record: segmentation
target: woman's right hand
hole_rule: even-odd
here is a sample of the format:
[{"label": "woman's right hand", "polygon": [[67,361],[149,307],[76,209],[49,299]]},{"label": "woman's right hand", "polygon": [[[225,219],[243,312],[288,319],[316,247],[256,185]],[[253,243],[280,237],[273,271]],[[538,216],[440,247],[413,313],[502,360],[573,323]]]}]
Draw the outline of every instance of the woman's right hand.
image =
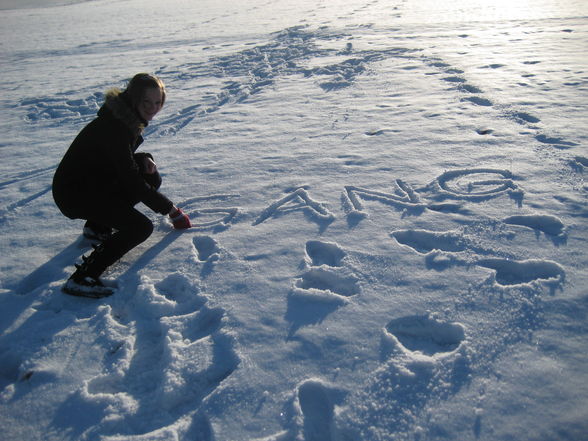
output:
[{"label": "woman's right hand", "polygon": [[175,229],[186,229],[192,226],[189,218],[186,214],[182,212],[182,210],[174,206],[170,212],[169,216]]}]

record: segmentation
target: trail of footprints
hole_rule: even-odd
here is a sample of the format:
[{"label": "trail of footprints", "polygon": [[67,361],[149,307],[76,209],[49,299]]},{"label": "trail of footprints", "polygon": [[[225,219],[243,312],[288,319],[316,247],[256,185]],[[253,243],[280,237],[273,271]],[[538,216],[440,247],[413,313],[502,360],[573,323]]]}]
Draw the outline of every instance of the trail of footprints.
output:
[{"label": "trail of footprints", "polygon": [[[418,373],[418,361],[415,370],[406,381],[395,384],[396,394],[415,393],[424,401],[433,391],[425,389],[436,375],[457,375],[466,339],[466,329],[462,324],[443,320],[429,314],[395,318],[388,322],[383,331],[383,349],[390,361],[386,367],[401,376],[411,371],[413,360],[428,359],[441,364],[430,372]],[[473,264],[495,271],[494,280],[498,285],[507,286],[539,282],[561,285],[565,278],[565,270],[557,263],[539,259],[518,260],[481,256],[493,253],[481,247],[467,235],[458,231],[436,232],[421,230],[398,230],[390,234],[398,243],[426,256],[433,256],[438,252],[458,255],[469,251],[473,257]],[[346,252],[334,243],[313,240],[306,243],[306,253],[307,271],[296,279],[294,291],[306,290],[311,292],[307,299],[323,300],[336,295],[348,298],[361,293],[359,279],[348,275],[342,276],[340,271],[346,267]],[[296,388],[296,408],[301,418],[295,427],[269,438],[277,440],[301,438],[306,441],[338,439],[344,428],[338,428],[334,408],[343,394],[335,388],[318,379],[307,379]],[[503,219],[504,224],[533,229],[537,234],[542,233],[549,237],[565,237],[565,227],[556,217],[542,215],[514,216]],[[395,398],[394,392],[387,391],[382,397],[386,401]],[[414,388],[421,374],[424,389]],[[402,403],[393,401],[392,406],[397,406],[402,414]],[[376,383],[384,371],[375,373]],[[374,388],[379,390],[379,386],[372,384]]]},{"label": "trail of footprints", "polygon": [[[304,26],[294,26],[273,34],[273,39],[267,44],[255,46],[227,56],[213,57],[206,62],[193,62],[173,67],[163,66],[155,73],[171,80],[178,79],[184,81],[209,76],[219,76],[226,79],[224,86],[218,91],[205,94],[202,102],[188,106],[158,123],[158,128],[148,128],[147,133],[157,130],[161,134],[177,133],[195,118],[207,115],[230,103],[238,103],[274,84],[279,78],[291,75],[301,75],[318,78],[318,86],[327,91],[333,91],[350,86],[356,81],[357,77],[365,72],[369,63],[389,58],[417,57],[426,65],[435,69],[442,74],[440,78],[461,94],[460,100],[479,106],[496,108],[502,117],[507,118],[532,130],[537,141],[561,149],[577,146],[577,143],[543,133],[538,125],[541,121],[539,117],[503,104],[497,104],[485,96],[483,90],[467,81],[462,70],[452,66],[439,57],[411,55],[421,53],[420,48],[408,49],[395,48],[372,51],[368,50],[358,51],[349,43],[339,49],[326,49],[320,46],[322,41],[342,40],[353,36],[335,31],[330,31],[325,27],[313,31]],[[60,125],[65,121],[79,121],[80,116],[89,120],[97,112],[104,94],[97,92],[83,98],[73,98],[67,95],[22,100],[19,104],[26,112],[26,120],[32,122],[58,120]],[[315,67],[310,69],[305,67],[309,59],[328,59],[338,55],[347,55],[346,59],[340,63]],[[494,129],[480,126],[476,131],[481,135],[491,135]],[[350,14],[376,6],[378,1],[366,3]],[[478,67],[484,69],[501,69],[505,65],[492,64]],[[526,61],[528,65],[539,61]],[[401,4],[394,8],[395,14]]]},{"label": "trail of footprints", "polygon": [[[207,298],[201,294],[198,286],[182,274],[176,273],[155,284],[144,276],[138,288],[141,305],[123,306],[119,311],[115,306],[109,319],[114,321],[121,334],[112,336],[112,349],[104,359],[106,373],[94,378],[87,383],[86,392],[93,401],[101,401],[107,404],[100,429],[101,434],[125,433],[128,427],[147,427],[148,432],[171,426],[177,422],[177,415],[193,417],[194,425],[209,426],[206,416],[199,409],[204,401],[239,365],[240,359],[235,350],[233,338],[223,331],[223,319],[225,312],[223,308],[210,306]],[[205,264],[217,260],[219,249],[214,239],[204,236],[196,236],[193,241],[196,264]],[[208,437],[198,439],[209,441],[213,439],[208,428]],[[150,421],[153,415],[161,416]]]},{"label": "trail of footprints", "polygon": [[[230,338],[222,333],[223,308],[209,308],[207,299],[198,294],[198,288],[182,275],[175,274],[158,283],[143,283],[140,287],[143,296],[154,305],[150,319],[159,323],[156,330],[149,322],[136,322],[133,345],[122,343],[114,347],[111,354],[109,374],[95,378],[88,383],[88,394],[95,396],[108,396],[114,401],[123,396],[141,400],[147,387],[153,400],[139,403],[139,410],[125,420],[140,420],[157,408],[172,411],[200,403],[234,371],[239,363]],[[293,283],[293,294],[300,295],[306,300],[347,302],[361,292],[360,278],[354,274],[347,258],[347,254],[338,244],[310,239],[305,245],[305,270]],[[461,324],[442,321],[431,316],[406,316],[391,320],[382,332],[391,352],[404,354],[408,358],[423,356],[434,360],[456,354],[465,342],[466,331]],[[342,393],[319,380],[308,379],[296,388],[296,402],[303,421],[295,430],[307,441],[333,439],[336,429],[334,408]],[[506,284],[525,283],[524,273],[538,279],[564,275],[559,265],[543,261],[508,261],[504,259],[483,257],[477,260],[475,264],[496,270],[496,281]],[[461,253],[473,246],[467,236],[454,232],[435,233],[423,230],[394,231],[390,236],[423,255],[438,249],[450,253]],[[222,251],[213,237],[198,235],[192,239],[195,262],[202,267],[217,261]],[[509,223],[538,228],[548,234],[560,234],[563,228],[551,217],[506,218]]]},{"label": "trail of footprints", "polygon": [[[295,282],[293,291],[311,301],[336,300],[338,296],[347,300],[361,293],[359,278],[351,274],[346,264],[347,253],[335,243],[312,240],[306,243],[305,249],[307,269]],[[384,330],[385,338],[389,343],[408,357],[415,355],[435,358],[448,356],[457,352],[462,346],[465,340],[465,329],[461,324],[444,322],[428,316],[408,316],[391,320]],[[341,402],[347,393],[329,385],[318,379],[308,379],[297,387],[295,397],[295,408],[301,418],[301,423],[287,431],[268,438],[276,440],[301,439],[308,441],[327,441],[339,438],[340,429],[336,427],[335,406]]]},{"label": "trail of footprints", "polygon": [[[224,309],[210,305],[195,283],[177,272],[158,282],[143,278],[138,288],[139,296],[145,304],[136,314],[132,312],[136,305],[127,309],[114,307],[108,318],[114,321],[118,334],[111,335],[112,349],[105,356],[103,374],[88,381],[84,391],[92,402],[104,402],[105,407],[100,428],[102,434],[124,433],[123,425],[145,427],[145,420],[155,414],[164,416],[151,423],[153,432],[176,423],[178,413],[191,416],[197,424],[209,427],[206,417],[198,408],[234,371],[240,363],[232,338],[223,332]],[[495,271],[495,282],[504,286],[550,280],[562,284],[566,273],[557,263],[538,259],[516,261],[492,256],[492,252],[481,247],[470,236],[459,231],[398,230],[391,233],[391,237],[399,243],[426,257],[442,252],[454,257],[454,262],[478,265]],[[466,329],[460,324],[441,320],[430,315],[400,317],[390,320],[382,331],[389,360],[412,360],[425,358],[453,369],[452,361],[466,344]],[[293,280],[292,294],[301,298],[303,302],[331,302],[337,305],[348,303],[361,293],[361,279],[354,272],[347,252],[336,243],[310,239],[305,245],[305,266],[302,273]],[[298,436],[306,441],[335,439],[338,430],[335,406],[342,401],[345,393],[319,379],[308,379],[296,387],[294,395],[300,424],[294,424],[288,431],[276,435],[275,439],[293,439]],[[507,225],[530,229],[551,238],[565,236],[565,227],[556,217],[541,215],[506,217],[502,222]],[[192,239],[194,266],[209,272],[222,255],[222,249],[214,238],[204,235],[195,235]],[[412,390],[414,382],[396,385],[401,392]],[[386,369],[402,369],[394,361],[386,365]],[[214,440],[212,432],[208,430],[204,441]],[[460,256],[470,251],[473,258],[469,261]],[[423,397],[432,392],[424,390]]]},{"label": "trail of footprints", "polygon": [[[439,69],[443,75],[442,80],[454,86],[453,88],[461,94],[461,101],[468,102],[478,106],[489,107],[494,107],[499,110],[500,116],[511,120],[531,130],[535,133],[535,140],[542,144],[546,144],[559,149],[568,149],[579,145],[578,143],[566,140],[557,136],[551,136],[543,133],[537,124],[541,122],[541,119],[524,111],[518,110],[507,105],[497,104],[484,96],[484,92],[476,86],[469,84],[463,75],[465,71],[453,67],[440,58],[432,57],[428,58],[426,57],[422,60],[429,66]],[[485,127],[480,127],[476,130],[479,135],[490,135],[495,131],[491,128]],[[505,66],[499,64],[486,65],[480,68],[494,69],[498,69]]]}]

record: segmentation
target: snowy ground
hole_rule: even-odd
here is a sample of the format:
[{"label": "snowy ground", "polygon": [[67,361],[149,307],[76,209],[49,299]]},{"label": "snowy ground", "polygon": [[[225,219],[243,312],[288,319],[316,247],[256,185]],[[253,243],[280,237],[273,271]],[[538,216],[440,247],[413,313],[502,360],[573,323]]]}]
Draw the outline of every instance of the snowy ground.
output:
[{"label": "snowy ground", "polygon": [[[5,1],[0,2],[1,109],[0,172],[0,432],[1,440],[379,441],[387,440],[582,440],[588,432],[588,256],[587,190],[588,4],[582,0],[486,1],[380,0],[302,0],[196,1],[181,0]],[[54,168],[78,131],[93,118],[108,87],[120,86],[141,70],[159,74],[168,87],[168,103],[149,128],[143,149],[154,154],[164,178],[163,192],[190,214],[197,227],[185,232],[172,231],[167,219],[151,214],[157,229],[149,240],[123,258],[106,276],[119,279],[120,289],[113,297],[98,301],[64,296],[59,289],[90,245],[80,237],[81,222],[63,218],[52,202],[50,187]]]}]

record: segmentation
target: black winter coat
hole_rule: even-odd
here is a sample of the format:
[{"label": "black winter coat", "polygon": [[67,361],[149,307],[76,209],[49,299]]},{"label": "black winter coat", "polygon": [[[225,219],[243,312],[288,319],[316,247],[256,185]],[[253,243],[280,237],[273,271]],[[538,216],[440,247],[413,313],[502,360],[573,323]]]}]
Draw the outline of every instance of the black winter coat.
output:
[{"label": "black winter coat", "polygon": [[137,117],[127,104],[122,94],[117,90],[107,92],[105,103],[98,113],[98,117],[91,122],[78,134],[61,161],[54,176],[52,189],[55,202],[64,215],[71,218],[83,218],[88,206],[94,209],[106,206],[111,199],[123,200],[131,205],[142,202],[155,212],[166,214],[172,209],[173,203],[157,190],[161,181],[159,175],[145,175],[140,172],[145,155],[151,157],[149,153],[134,153],[143,141],[141,133],[146,124]]}]

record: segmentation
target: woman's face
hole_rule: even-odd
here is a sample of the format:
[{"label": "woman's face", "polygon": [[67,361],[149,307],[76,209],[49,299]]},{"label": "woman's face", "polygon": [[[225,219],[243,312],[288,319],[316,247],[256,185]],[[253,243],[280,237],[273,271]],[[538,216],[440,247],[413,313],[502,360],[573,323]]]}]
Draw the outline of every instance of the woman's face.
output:
[{"label": "woman's face", "polygon": [[161,110],[163,103],[162,94],[160,88],[149,88],[145,89],[142,100],[138,104],[137,110],[140,116],[146,121],[151,121],[156,114]]}]

